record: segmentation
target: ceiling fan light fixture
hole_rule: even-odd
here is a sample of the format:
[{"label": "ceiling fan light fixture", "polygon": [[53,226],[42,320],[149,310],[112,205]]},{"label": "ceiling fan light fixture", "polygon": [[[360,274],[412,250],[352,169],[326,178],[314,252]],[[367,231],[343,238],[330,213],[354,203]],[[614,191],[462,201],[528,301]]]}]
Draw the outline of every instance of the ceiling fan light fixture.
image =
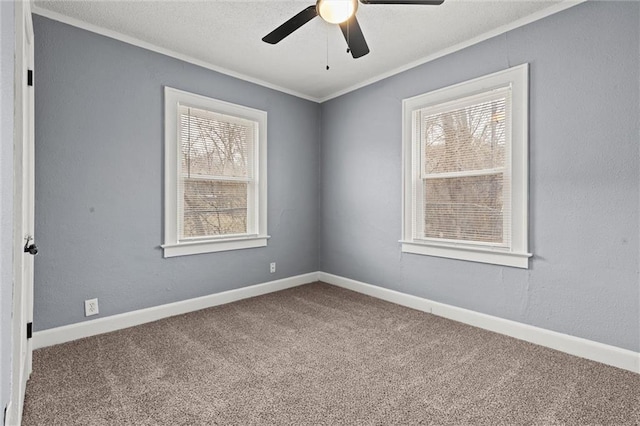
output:
[{"label": "ceiling fan light fixture", "polygon": [[358,0],[318,0],[316,4],[317,13],[321,16],[322,19],[331,24],[340,24],[346,21],[354,15],[357,9],[358,4]]}]

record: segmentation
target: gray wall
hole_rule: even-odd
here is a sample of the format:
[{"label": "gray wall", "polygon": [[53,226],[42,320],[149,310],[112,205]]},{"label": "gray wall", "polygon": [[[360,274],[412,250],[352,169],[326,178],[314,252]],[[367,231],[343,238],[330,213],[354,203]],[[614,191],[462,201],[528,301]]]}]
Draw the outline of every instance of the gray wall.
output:
[{"label": "gray wall", "polygon": [[0,417],[10,398],[11,370],[11,331],[13,247],[13,137],[14,83],[14,57],[15,43],[14,6],[13,2],[0,1],[0,152]]},{"label": "gray wall", "polygon": [[[312,271],[321,270],[473,310],[633,350],[640,351],[639,230],[639,33],[640,5],[636,2],[588,2],[330,101],[321,106],[36,16],[36,229],[41,253],[36,260],[35,330],[83,321],[83,299],[99,297],[102,317]],[[415,95],[525,62],[531,63],[530,126],[530,248],[535,255],[529,270],[525,270],[401,253],[401,100]],[[158,247],[162,240],[162,85],[167,85],[269,111],[269,233],[273,236],[267,248],[165,259]],[[278,261],[278,274],[268,274],[268,262]]]},{"label": "gray wall", "polygon": [[[322,104],[321,191],[322,241],[320,267],[323,271],[480,312],[633,350],[640,351],[639,236],[639,37],[639,2],[588,2]],[[401,236],[401,107],[402,99],[526,62],[530,63],[530,249],[535,255],[527,270],[401,253],[398,241]]]},{"label": "gray wall", "polygon": [[[39,330],[83,321],[84,299],[98,297],[101,317],[187,299],[318,270],[318,249],[317,238],[319,178],[319,105],[314,103],[223,75],[155,53],[34,15],[35,35],[36,121],[36,232],[40,252],[35,263],[34,329]],[[163,89],[164,85],[268,111],[268,232],[272,237],[264,248],[164,259],[159,245],[163,242]],[[277,273],[269,274],[270,261],[277,261]]]}]

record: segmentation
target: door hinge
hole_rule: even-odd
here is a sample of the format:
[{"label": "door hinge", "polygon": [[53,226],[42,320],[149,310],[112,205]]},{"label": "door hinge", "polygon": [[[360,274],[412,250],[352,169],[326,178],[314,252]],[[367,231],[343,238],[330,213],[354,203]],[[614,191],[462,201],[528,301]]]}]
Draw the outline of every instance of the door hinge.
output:
[{"label": "door hinge", "polygon": [[32,337],[32,328],[33,323],[32,322],[28,322],[30,323],[27,323],[27,339],[31,339]]},{"label": "door hinge", "polygon": [[27,72],[27,82],[28,86],[33,86],[33,70],[30,70],[30,68]]}]

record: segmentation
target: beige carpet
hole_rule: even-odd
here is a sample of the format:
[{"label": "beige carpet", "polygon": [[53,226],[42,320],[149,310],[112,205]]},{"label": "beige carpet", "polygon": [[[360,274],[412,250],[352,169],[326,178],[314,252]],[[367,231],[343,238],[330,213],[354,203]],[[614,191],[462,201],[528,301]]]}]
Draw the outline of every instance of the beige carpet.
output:
[{"label": "beige carpet", "polygon": [[35,351],[33,374],[28,384],[23,425],[253,425],[355,424],[362,425],[414,424],[546,425],[561,424],[640,425],[640,375],[631,373],[378,300],[322,283],[313,284]]}]

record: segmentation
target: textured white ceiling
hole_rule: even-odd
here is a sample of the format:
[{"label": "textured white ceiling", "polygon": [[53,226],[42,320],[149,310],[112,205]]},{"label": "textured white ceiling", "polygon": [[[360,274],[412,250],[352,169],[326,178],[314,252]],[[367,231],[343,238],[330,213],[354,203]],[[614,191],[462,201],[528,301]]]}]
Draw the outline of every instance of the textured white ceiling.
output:
[{"label": "textured white ceiling", "polygon": [[[439,6],[377,5],[360,5],[356,15],[372,52],[362,58],[354,59],[346,52],[346,43],[338,26],[327,24],[318,16],[278,44],[270,45],[261,41],[262,37],[307,6],[314,4],[314,0],[276,1],[223,1],[219,0],[193,1],[176,0],[172,1],[138,0],[134,1],[94,0],[75,1],[43,0],[34,2],[34,12],[109,34],[117,33],[172,51],[214,68],[315,100],[327,99],[459,46],[489,33],[494,34],[517,23],[543,16],[581,2],[561,0],[447,0]],[[326,71],[327,59],[331,69]]]}]

